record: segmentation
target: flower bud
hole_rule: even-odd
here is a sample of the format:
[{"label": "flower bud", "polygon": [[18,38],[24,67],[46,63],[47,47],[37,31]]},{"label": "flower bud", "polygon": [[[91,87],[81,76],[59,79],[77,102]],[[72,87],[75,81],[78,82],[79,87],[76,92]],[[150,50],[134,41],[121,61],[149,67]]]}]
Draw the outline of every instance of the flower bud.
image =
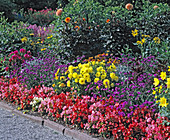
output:
[{"label": "flower bud", "polygon": [[155,9],[160,8],[156,5],[152,8]]}]

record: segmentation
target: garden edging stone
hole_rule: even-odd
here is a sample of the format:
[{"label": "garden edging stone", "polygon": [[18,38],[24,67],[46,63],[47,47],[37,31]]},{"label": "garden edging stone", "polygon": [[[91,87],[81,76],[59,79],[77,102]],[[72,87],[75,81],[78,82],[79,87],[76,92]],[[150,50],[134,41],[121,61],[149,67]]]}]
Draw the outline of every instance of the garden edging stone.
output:
[{"label": "garden edging stone", "polygon": [[66,136],[73,138],[77,140],[102,140],[102,137],[101,139],[95,138],[92,137],[84,133],[80,132],[76,130],[73,130],[69,128],[64,127],[63,125],[55,123],[55,122],[49,120],[45,120],[40,117],[30,115],[26,114],[24,114],[20,111],[19,111],[14,108],[10,106],[4,101],[0,101],[0,108],[2,108],[11,112],[18,115],[28,119],[32,121],[42,125],[50,128]]}]

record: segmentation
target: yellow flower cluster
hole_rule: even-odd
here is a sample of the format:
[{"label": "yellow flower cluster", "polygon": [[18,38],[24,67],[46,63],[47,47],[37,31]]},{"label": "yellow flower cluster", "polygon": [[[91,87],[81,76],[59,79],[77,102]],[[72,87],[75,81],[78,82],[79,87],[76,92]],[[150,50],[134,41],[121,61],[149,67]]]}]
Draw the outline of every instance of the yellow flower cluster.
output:
[{"label": "yellow flower cluster", "polygon": [[[118,81],[118,76],[116,76],[115,71],[116,71],[116,67],[113,63],[109,66],[105,64],[105,60],[104,60],[100,62],[96,61],[92,61],[84,64],[80,63],[76,66],[70,65],[65,73],[61,74],[61,76],[58,76],[59,71],[59,69],[55,75],[57,77],[54,79],[59,80],[59,87],[65,87],[67,84],[67,87],[74,87],[75,83],[77,85],[84,85],[84,86],[89,83],[95,84],[96,83],[99,81],[102,81],[103,85],[103,87],[108,88],[113,87],[114,85],[113,81]],[[96,89],[99,89],[99,86],[98,88],[96,84]]]},{"label": "yellow flower cluster", "polygon": [[154,37],[153,39],[156,44],[160,44],[160,38],[158,37]]},{"label": "yellow flower cluster", "polygon": [[136,30],[132,30],[132,34],[134,37],[138,35],[138,30],[134,29]]},{"label": "yellow flower cluster", "polygon": [[163,95],[162,99],[161,97],[159,101],[160,102],[160,106],[164,107],[168,107],[166,106],[170,103],[166,103],[166,99],[167,100]]},{"label": "yellow flower cluster", "polygon": [[47,49],[48,48],[42,48],[41,51],[43,51]]},{"label": "yellow flower cluster", "polygon": [[146,35],[142,34],[142,37],[146,38],[144,37],[150,37],[150,35]]},{"label": "yellow flower cluster", "polygon": [[53,37],[53,35],[51,35],[46,38],[49,39]]},{"label": "yellow flower cluster", "polygon": [[24,37],[20,40],[23,42],[27,42],[28,38],[27,40],[27,37]]},{"label": "yellow flower cluster", "polygon": [[[167,78],[166,72],[161,72],[160,75],[162,81],[164,82],[165,80],[168,81],[164,83],[167,85],[167,89],[166,90],[162,90],[163,88],[163,84],[160,85],[160,80],[158,78],[154,78],[154,82],[153,85],[155,86],[155,90],[153,90],[152,94],[154,95],[157,93],[163,95],[161,94],[165,95],[165,96],[161,97],[160,100],[157,100],[156,103],[160,103],[159,106],[166,107],[168,107],[166,106],[170,103],[167,103],[167,99],[165,97],[166,95],[169,96],[166,94],[169,94],[168,90],[170,89],[170,78]],[[161,95],[158,96],[156,95],[155,97],[156,99]],[[165,91],[165,93],[162,93],[162,91]],[[168,68],[170,68],[169,66]],[[169,72],[169,69],[168,70]]]},{"label": "yellow flower cluster", "polygon": [[60,70],[59,68],[55,74],[55,79],[58,80],[58,74]]},{"label": "yellow flower cluster", "polygon": [[167,78],[167,88],[170,89],[170,78]]},{"label": "yellow flower cluster", "polygon": [[135,42],[139,45],[139,44],[143,45],[146,41],[146,39],[144,38],[140,41]]},{"label": "yellow flower cluster", "polygon": [[[143,45],[146,41],[145,37],[146,38],[149,38],[150,36],[151,35],[146,35],[142,34],[142,40],[139,40],[136,42],[139,46],[139,44]],[[154,37],[153,40],[156,44],[160,44],[160,38],[158,37]],[[131,33],[133,36],[134,37],[138,35],[138,30],[134,29],[136,30],[132,30],[132,33]]]},{"label": "yellow flower cluster", "polygon": [[34,33],[31,33],[30,36],[34,36]]}]

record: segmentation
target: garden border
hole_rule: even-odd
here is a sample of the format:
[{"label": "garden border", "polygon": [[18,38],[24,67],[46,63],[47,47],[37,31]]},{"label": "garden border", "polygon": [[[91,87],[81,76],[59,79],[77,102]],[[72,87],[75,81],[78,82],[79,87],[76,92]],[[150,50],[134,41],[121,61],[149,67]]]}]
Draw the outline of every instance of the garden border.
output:
[{"label": "garden border", "polygon": [[50,128],[66,136],[73,138],[77,140],[104,140],[104,138],[94,138],[91,136],[84,133],[80,132],[76,130],[71,129],[64,126],[55,122],[49,120],[43,119],[40,117],[30,115],[26,114],[24,114],[20,111],[19,111],[12,107],[7,104],[7,102],[6,102],[2,100],[1,102],[0,100],[0,108],[7,110],[17,115],[25,118],[42,125],[46,127]]}]

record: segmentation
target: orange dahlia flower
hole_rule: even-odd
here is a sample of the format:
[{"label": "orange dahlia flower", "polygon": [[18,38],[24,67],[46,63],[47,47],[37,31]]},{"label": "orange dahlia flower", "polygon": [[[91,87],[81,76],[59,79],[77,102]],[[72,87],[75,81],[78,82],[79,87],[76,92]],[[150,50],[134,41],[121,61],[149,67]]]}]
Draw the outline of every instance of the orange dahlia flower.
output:
[{"label": "orange dahlia flower", "polygon": [[128,10],[132,10],[133,9],[133,5],[129,3],[127,4],[126,4],[125,8]]},{"label": "orange dahlia flower", "polygon": [[71,19],[70,17],[67,17],[65,20],[66,23],[69,23]]},{"label": "orange dahlia flower", "polygon": [[76,28],[78,32],[80,28],[79,26],[75,26],[75,30]]},{"label": "orange dahlia flower", "polygon": [[61,16],[61,15],[63,11],[64,10],[60,8],[60,9],[57,10],[56,14],[57,16]]},{"label": "orange dahlia flower", "polygon": [[108,19],[107,18],[106,23],[110,22],[110,19]]}]

